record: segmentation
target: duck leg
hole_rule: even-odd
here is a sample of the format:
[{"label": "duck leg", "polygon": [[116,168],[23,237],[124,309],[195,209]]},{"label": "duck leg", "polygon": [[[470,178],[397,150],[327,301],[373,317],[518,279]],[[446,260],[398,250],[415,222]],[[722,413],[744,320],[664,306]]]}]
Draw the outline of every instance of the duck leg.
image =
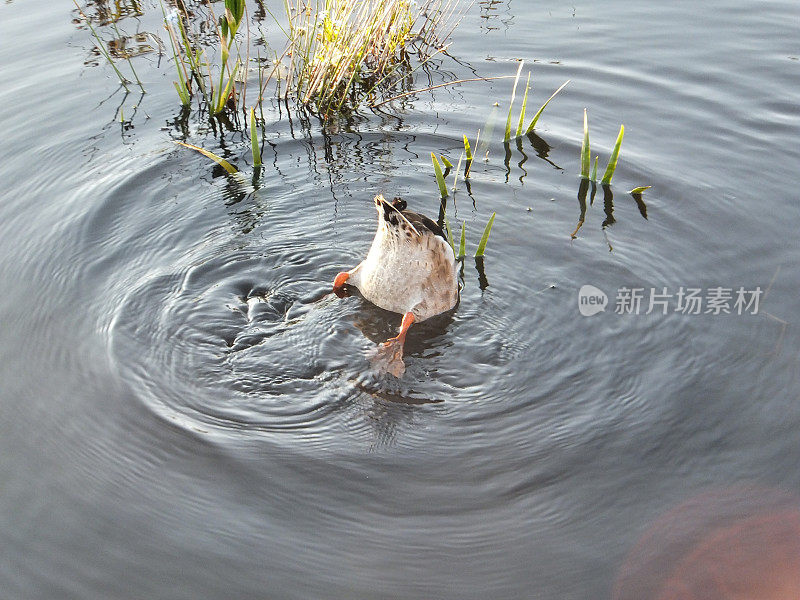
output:
[{"label": "duck leg", "polygon": [[401,377],[405,370],[405,365],[402,359],[403,349],[406,336],[408,330],[415,320],[414,316],[410,311],[404,314],[399,333],[396,337],[391,338],[378,346],[376,355],[373,359],[373,365],[381,371],[390,373],[396,377]]}]

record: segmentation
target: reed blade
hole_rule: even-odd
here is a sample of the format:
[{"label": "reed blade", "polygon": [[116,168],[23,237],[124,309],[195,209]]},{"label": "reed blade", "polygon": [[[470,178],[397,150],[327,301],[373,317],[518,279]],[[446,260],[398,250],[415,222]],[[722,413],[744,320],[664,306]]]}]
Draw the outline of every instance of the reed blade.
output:
[{"label": "reed blade", "polygon": [[260,146],[257,133],[257,128],[254,110],[253,106],[250,109],[250,135],[254,169],[262,166],[262,159]]},{"label": "reed blade", "polygon": [[452,190],[453,194],[455,194],[457,187],[458,174],[459,174],[461,168],[461,164],[464,156],[463,153],[459,156],[458,164],[454,171]]},{"label": "reed blade", "polygon": [[473,157],[472,158],[471,148],[469,142],[469,141],[466,135],[463,136],[466,160],[471,161]]},{"label": "reed blade", "polygon": [[590,163],[590,150],[589,135],[588,122],[587,109],[584,109],[584,134],[581,152],[581,177],[587,179],[589,178]]},{"label": "reed blade", "polygon": [[606,186],[610,184],[617,165],[620,149],[624,134],[624,125],[621,125],[617,139],[609,160],[606,170],[602,179],[602,184]]},{"label": "reed blade", "polygon": [[531,74],[529,70],[528,75],[519,118],[515,135],[517,138],[521,136],[525,118],[528,95],[530,88],[530,78]]},{"label": "reed blade", "polygon": [[443,163],[446,168],[451,168],[454,166],[453,165],[445,155],[440,155],[442,163]]},{"label": "reed blade", "polygon": [[[471,151],[471,147],[468,139],[466,135],[464,135],[464,144],[466,159],[466,163],[464,173],[464,177],[465,179],[469,178],[471,168],[473,161],[473,156]],[[477,152],[478,143],[480,138],[480,130],[478,130],[475,144]]]},{"label": "reed blade", "polygon": [[475,257],[483,257],[485,250],[489,237],[496,215],[497,214],[493,212],[485,228],[476,252]]},{"label": "reed blade", "polygon": [[431,157],[435,174],[441,197],[446,198],[448,194],[446,185],[441,167],[441,166],[435,154],[436,153],[431,152]]},{"label": "reed blade", "polygon": [[547,106],[554,97],[572,80],[567,80],[547,99],[534,116],[525,133],[528,134],[533,131],[541,115]]},{"label": "reed blade", "polygon": [[463,221],[462,226],[460,240],[459,249],[457,257],[460,259],[465,257],[466,247],[466,221]]},{"label": "reed blade", "polygon": [[507,119],[505,129],[504,142],[508,143],[511,138],[511,122],[513,106],[515,99],[516,90],[521,71],[525,61],[521,61],[518,68],[514,81]]},{"label": "reed blade", "polygon": [[454,253],[455,253],[454,241],[453,238],[450,226],[449,221],[446,216],[444,218],[445,232],[446,230],[447,240],[450,246]]},{"label": "reed blade", "polygon": [[648,185],[646,186],[640,186],[633,189],[628,192],[631,194],[641,194],[648,189],[649,189],[653,186]]},{"label": "reed blade", "polygon": [[599,157],[599,155],[596,155],[592,168],[591,181],[597,182],[597,169]]},{"label": "reed blade", "polygon": [[175,141],[176,144],[192,149],[211,159],[221,166],[226,171],[231,174],[237,173],[238,169],[224,159],[213,153],[200,147],[190,144],[178,141]]},{"label": "reed blade", "polygon": [[183,106],[189,106],[191,101],[187,90],[178,83],[180,82],[173,81],[173,84],[178,94],[180,99]]}]

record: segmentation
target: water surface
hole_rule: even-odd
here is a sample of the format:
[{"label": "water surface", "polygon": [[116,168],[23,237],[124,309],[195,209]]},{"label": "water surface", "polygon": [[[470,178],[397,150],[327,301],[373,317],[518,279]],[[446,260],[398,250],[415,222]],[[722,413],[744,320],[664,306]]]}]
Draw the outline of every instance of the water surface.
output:
[{"label": "water surface", "polygon": [[[167,58],[152,50],[134,59],[148,92],[124,97],[70,3],[35,0],[0,6],[4,61],[0,76],[5,186],[0,211],[0,370],[0,588],[5,598],[603,598],[622,593],[629,554],[646,531],[659,531],[669,510],[699,497],[727,519],[798,506],[798,335],[793,320],[798,286],[797,199],[800,8],[791,2],[632,4],[477,2],[455,33],[451,55],[418,80],[421,87],[454,77],[512,75],[523,59],[532,73],[531,105],[539,105],[566,79],[572,82],[549,106],[534,135],[504,148],[501,137],[511,84],[507,79],[440,89],[329,128],[269,104],[265,111],[265,170],[258,190],[243,186],[172,140],[201,144],[246,167],[250,159],[241,133],[215,134],[198,116],[181,114]],[[341,300],[327,293],[337,271],[355,266],[367,250],[376,223],[371,197],[378,192],[403,196],[412,209],[435,216],[439,205],[429,152],[457,158],[465,132],[472,140],[480,127],[483,138],[469,189],[462,182],[448,211],[451,224],[465,222],[472,251],[490,214],[497,214],[482,272],[465,259],[461,302],[454,313],[414,327],[407,342],[407,374],[400,380],[370,372],[366,355],[376,343],[394,334],[401,319],[354,296]],[[614,314],[617,291],[621,288],[762,288],[758,314]],[[621,122],[627,129],[613,188],[580,201],[579,157],[583,108],[588,107],[593,150],[604,164]],[[118,22],[122,31],[160,33],[160,7],[147,3]],[[607,311],[587,318],[578,313],[578,289],[588,283],[610,295]],[[733,514],[726,498],[768,489]],[[639,203],[626,191],[652,184]]]}]

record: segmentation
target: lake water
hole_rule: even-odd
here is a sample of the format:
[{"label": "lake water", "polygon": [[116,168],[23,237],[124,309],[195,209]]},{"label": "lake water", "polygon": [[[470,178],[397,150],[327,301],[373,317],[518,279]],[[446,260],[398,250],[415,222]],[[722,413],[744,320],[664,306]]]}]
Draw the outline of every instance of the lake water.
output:
[{"label": "lake water", "polygon": [[[800,164],[800,5],[796,2],[475,2],[454,34],[449,54],[417,74],[417,88],[459,78],[514,75],[521,59],[531,74],[530,115],[566,79],[571,83],[547,106],[534,135],[504,147],[501,138],[513,80],[473,82],[424,92],[329,128],[268,101],[264,113],[264,169],[258,190],[249,189],[174,139],[204,146],[248,170],[249,147],[242,132],[215,132],[197,113],[181,113],[170,57],[146,34],[129,41],[145,53],[132,59],[148,93],[124,95],[71,2],[7,0],[0,8],[3,189],[0,216],[0,592],[2,598],[269,598],[538,599],[659,598],[688,578],[691,564],[727,564],[723,548],[737,548],[735,572],[760,590],[751,598],[797,598],[800,476],[800,336],[795,322],[800,278],[798,171]],[[440,206],[429,153],[458,158],[464,133],[473,141],[479,128],[481,139],[468,190],[462,179],[446,210],[456,235],[465,221],[468,241],[460,303],[454,313],[411,327],[403,379],[373,373],[365,354],[398,328],[400,319],[357,298],[328,295],[334,275],[359,263],[375,230],[374,194],[402,195],[412,209],[435,217]],[[612,188],[582,195],[579,173],[584,107],[602,172],[621,123],[626,133]],[[116,24],[125,35],[163,33],[158,3],[117,2],[128,12]],[[577,293],[588,284],[609,297],[604,312],[582,317]],[[470,256],[491,213],[497,214],[481,272]],[[82,5],[106,41],[118,36],[104,19],[105,2]],[[678,311],[680,290],[701,289],[701,315]],[[642,291],[639,314],[617,314],[626,289]],[[706,312],[717,287],[730,292],[729,314]],[[738,289],[760,293],[758,307],[735,305]],[[700,584],[689,598],[731,597]],[[269,37],[278,35],[268,18],[259,23]],[[627,190],[652,185],[639,199]]]}]

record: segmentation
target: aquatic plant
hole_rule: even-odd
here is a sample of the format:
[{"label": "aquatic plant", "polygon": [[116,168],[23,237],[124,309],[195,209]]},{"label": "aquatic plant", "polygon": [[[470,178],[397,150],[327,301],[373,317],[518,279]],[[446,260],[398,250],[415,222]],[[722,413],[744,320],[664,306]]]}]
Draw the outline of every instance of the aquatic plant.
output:
[{"label": "aquatic plant", "polygon": [[569,84],[571,80],[567,80],[544,102],[535,114],[528,127],[526,130],[526,135],[533,131],[541,115],[551,100]]},{"label": "aquatic plant", "polygon": [[175,141],[176,144],[192,149],[211,159],[222,167],[227,172],[232,175],[238,172],[238,169],[227,161],[212,152],[198,146],[179,141]]},{"label": "aquatic plant", "polygon": [[[464,176],[465,179],[469,178],[470,173],[473,160],[473,155],[471,151],[471,147],[468,139],[466,135],[463,136],[466,161]],[[475,145],[477,150],[479,139],[480,141],[480,129],[478,129]]]},{"label": "aquatic plant", "polygon": [[440,163],[435,154],[436,153],[431,152],[431,157],[436,179],[439,188],[440,194],[442,198],[446,198],[448,194],[446,183],[444,177]]},{"label": "aquatic plant", "polygon": [[[219,114],[225,109],[225,105],[232,93],[235,79],[242,63],[241,58],[237,51],[237,57],[232,68],[229,63],[230,59],[230,49],[233,44],[243,16],[245,7],[245,0],[225,0],[225,14],[219,18],[218,32],[221,48],[221,63],[218,83],[212,106],[212,114]],[[234,105],[236,104],[234,97]]]},{"label": "aquatic plant", "polygon": [[[587,109],[584,109],[584,133],[581,151],[581,178],[596,182],[597,178],[597,164],[599,156],[595,157],[594,165],[590,177],[591,158],[588,123]],[[621,125],[618,135],[601,182],[605,186],[609,185],[616,169],[622,141],[624,134],[624,125]]]},{"label": "aquatic plant", "polygon": [[257,126],[254,108],[250,107],[250,138],[254,169],[258,170],[262,165],[262,160],[261,151],[258,139],[257,130]]},{"label": "aquatic plant", "polygon": [[621,125],[616,142],[609,159],[602,181],[602,185],[610,185],[614,173],[616,168],[621,145],[624,134],[624,125]]},{"label": "aquatic plant", "polygon": [[[525,61],[521,61],[518,67],[514,80],[505,129],[504,142],[508,143],[511,139],[518,138],[523,134],[523,129],[530,86],[530,80],[531,74],[529,71],[528,75],[517,125],[514,136],[511,135],[511,130],[513,107],[516,96],[516,90],[522,69]],[[550,102],[571,80],[567,80],[545,101],[535,114],[524,133],[527,135],[533,131],[544,110]]]},{"label": "aquatic plant", "polygon": [[445,230],[447,238],[448,243],[455,254],[454,238],[453,238],[450,226],[449,221],[445,215],[444,220]]},{"label": "aquatic plant", "polygon": [[476,258],[483,257],[490,233],[496,216],[496,212],[493,212],[485,228],[479,243],[475,256]]},{"label": "aquatic plant", "polygon": [[461,164],[464,157],[463,152],[459,157],[458,163],[455,169],[454,168],[453,179],[452,190],[455,195],[457,188],[458,173],[459,174],[461,168]]},{"label": "aquatic plant", "polygon": [[463,141],[465,150],[465,154],[467,161],[472,161],[473,158],[469,141],[466,135],[463,135]]},{"label": "aquatic plant", "polygon": [[587,109],[584,109],[583,122],[583,131],[584,133],[581,151],[581,177],[584,179],[589,179],[590,161],[590,147],[588,123]]},{"label": "aquatic plant", "polygon": [[458,259],[462,259],[465,257],[466,247],[466,221],[463,221],[462,224],[460,239],[459,248],[457,256]]},{"label": "aquatic plant", "polygon": [[[235,87],[235,82],[242,68],[243,63],[240,46],[236,40],[236,35],[241,25],[245,12],[245,0],[224,0],[225,13],[213,21],[214,30],[219,43],[219,54],[220,64],[212,68],[205,49],[192,43],[186,29],[186,15],[176,9],[167,14],[164,11],[164,26],[168,33],[179,80],[173,82],[182,104],[187,107],[190,103],[192,95],[191,82],[195,81],[201,92],[207,108],[212,115],[217,115],[223,112],[229,103],[235,108],[239,105]],[[235,53],[230,52],[235,47]]]},{"label": "aquatic plant", "polygon": [[642,186],[636,187],[629,191],[629,193],[633,195],[640,194],[641,194],[648,189],[649,189],[653,186],[647,185],[649,186]]},{"label": "aquatic plant", "polygon": [[[520,61],[515,77],[509,107],[505,129],[504,142],[509,142],[511,138],[511,126],[513,106],[515,99],[517,86],[521,71],[525,61]],[[527,101],[527,88],[526,86],[525,101]],[[524,103],[523,105],[523,112],[524,110]]]},{"label": "aquatic plant", "polygon": [[187,68],[186,60],[184,60],[180,50],[181,44],[177,39],[176,33],[173,27],[176,26],[183,32],[176,12],[167,15],[162,4],[162,12],[165,30],[167,31],[178,77],[178,81],[172,81],[183,106],[189,107],[191,103],[192,93],[190,84],[191,78],[191,70]]},{"label": "aquatic plant", "polygon": [[406,0],[285,0],[288,28],[283,30],[287,38],[287,46],[282,55],[276,56],[275,65],[267,80],[274,75],[282,80],[284,99],[291,94],[303,105],[325,115],[340,110],[347,104],[349,108],[356,108],[382,86],[389,90],[394,84],[393,75],[408,75],[411,70],[410,53],[412,48],[423,63],[444,49],[444,44],[455,26],[450,23],[460,12],[457,0],[430,0],[418,2]]}]

